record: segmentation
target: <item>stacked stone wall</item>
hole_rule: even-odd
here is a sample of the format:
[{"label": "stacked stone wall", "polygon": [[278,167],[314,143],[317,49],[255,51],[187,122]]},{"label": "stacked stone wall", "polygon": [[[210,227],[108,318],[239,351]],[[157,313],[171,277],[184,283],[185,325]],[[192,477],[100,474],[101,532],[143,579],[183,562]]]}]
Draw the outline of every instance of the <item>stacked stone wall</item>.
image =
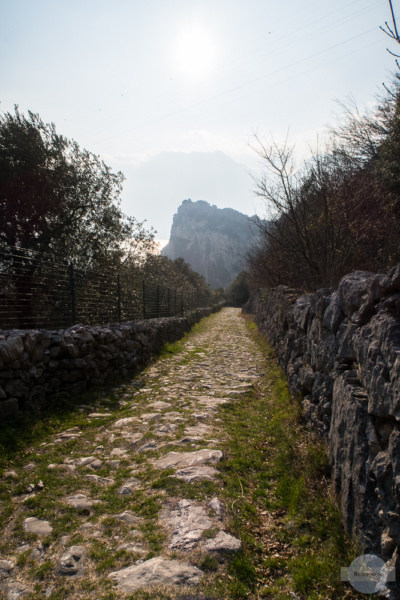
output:
[{"label": "stacked stone wall", "polygon": [[155,353],[159,352],[165,342],[172,342],[182,337],[200,319],[218,310],[220,306],[195,309],[181,317],[172,317],[122,323],[107,324],[106,326],[87,326],[79,324],[64,330],[20,330],[0,331],[0,422],[4,423],[23,413],[39,412],[50,404],[73,395],[81,394],[93,386],[100,386],[116,379],[131,376],[146,364]]},{"label": "stacked stone wall", "polygon": [[343,520],[354,539],[359,542],[363,550],[375,553],[396,568],[397,582],[400,580],[400,281],[400,264],[386,275],[360,271],[349,274],[342,279],[337,290],[323,289],[309,295],[283,286],[269,291],[259,290],[250,300],[244,311],[253,313],[260,330],[276,349],[278,359],[286,373],[291,390],[301,398],[305,419],[312,429],[325,439],[328,445],[334,485],[339,497]]}]

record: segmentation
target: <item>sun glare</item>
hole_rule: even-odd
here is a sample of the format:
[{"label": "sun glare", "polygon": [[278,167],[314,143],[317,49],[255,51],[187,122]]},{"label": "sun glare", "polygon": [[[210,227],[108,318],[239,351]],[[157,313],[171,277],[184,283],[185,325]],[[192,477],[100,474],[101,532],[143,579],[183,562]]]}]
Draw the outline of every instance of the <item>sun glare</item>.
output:
[{"label": "sun glare", "polygon": [[206,79],[213,71],[216,65],[218,54],[218,49],[215,40],[210,33],[204,28],[200,26],[192,26],[180,34],[176,39],[173,48],[173,61],[182,76],[194,83],[198,83]]}]

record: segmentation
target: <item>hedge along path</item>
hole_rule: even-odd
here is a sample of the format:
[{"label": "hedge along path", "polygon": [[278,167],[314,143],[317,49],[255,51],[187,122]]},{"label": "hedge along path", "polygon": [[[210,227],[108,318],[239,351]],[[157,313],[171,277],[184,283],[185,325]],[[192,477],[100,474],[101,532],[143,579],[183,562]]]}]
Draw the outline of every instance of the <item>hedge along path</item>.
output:
[{"label": "hedge along path", "polygon": [[[272,571],[281,576],[282,563],[290,559],[290,544],[274,539],[273,526],[283,514],[277,509],[262,511],[262,526],[256,536],[251,530],[258,508],[246,499],[252,486],[251,471],[263,471],[264,441],[252,439],[252,428],[266,429],[268,415],[255,414],[247,426],[246,420],[266,368],[266,360],[237,309],[226,308],[201,321],[183,341],[167,346],[162,356],[137,378],[102,395],[89,397],[88,404],[80,407],[51,438],[17,456],[4,470],[0,482],[1,513],[0,576],[0,597],[7,599],[63,599],[108,600],[120,598],[146,599],[301,598],[305,597],[281,586],[276,595],[261,591]],[[231,445],[236,405],[242,405],[240,448]],[[247,469],[245,458],[252,450],[247,444],[260,446],[261,463]],[[255,567],[254,548],[272,558],[267,569]],[[268,383],[263,382],[263,393],[268,390]]]}]

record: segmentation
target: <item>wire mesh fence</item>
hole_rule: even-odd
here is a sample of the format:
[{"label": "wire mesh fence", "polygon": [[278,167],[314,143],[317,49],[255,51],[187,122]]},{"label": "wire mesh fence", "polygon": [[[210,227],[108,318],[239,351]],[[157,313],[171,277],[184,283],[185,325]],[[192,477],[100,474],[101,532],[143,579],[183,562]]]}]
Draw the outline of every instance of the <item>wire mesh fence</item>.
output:
[{"label": "wire mesh fence", "polygon": [[0,248],[0,329],[50,328],[54,329],[68,327],[77,323],[92,325],[120,321],[124,321],[181,315],[192,309],[208,305],[209,301],[207,294],[179,288],[171,288],[148,281],[143,281],[140,272],[108,267],[90,267],[79,269],[57,256],[39,254],[32,251],[14,247]]}]

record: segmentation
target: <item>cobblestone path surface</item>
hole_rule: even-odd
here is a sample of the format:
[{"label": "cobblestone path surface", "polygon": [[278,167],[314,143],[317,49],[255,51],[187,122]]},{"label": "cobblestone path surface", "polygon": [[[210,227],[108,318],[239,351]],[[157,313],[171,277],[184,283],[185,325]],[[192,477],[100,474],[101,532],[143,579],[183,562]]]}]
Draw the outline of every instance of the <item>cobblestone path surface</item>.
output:
[{"label": "cobblestone path surface", "polygon": [[250,336],[238,309],[227,308],[212,317],[187,339],[180,352],[161,358],[131,382],[119,386],[111,392],[118,407],[108,411],[103,404],[81,406],[75,426],[55,433],[51,439],[28,451],[2,474],[1,484],[9,494],[9,501],[2,506],[3,526],[0,550],[0,596],[8,600],[23,598],[162,598],[165,592],[177,598],[200,598],[208,560],[218,561],[218,569],[224,569],[228,558],[240,550],[242,542],[228,531],[227,510],[219,494],[222,484],[218,469],[226,436],[223,425],[223,411],[254,386],[262,374],[263,356]]}]

